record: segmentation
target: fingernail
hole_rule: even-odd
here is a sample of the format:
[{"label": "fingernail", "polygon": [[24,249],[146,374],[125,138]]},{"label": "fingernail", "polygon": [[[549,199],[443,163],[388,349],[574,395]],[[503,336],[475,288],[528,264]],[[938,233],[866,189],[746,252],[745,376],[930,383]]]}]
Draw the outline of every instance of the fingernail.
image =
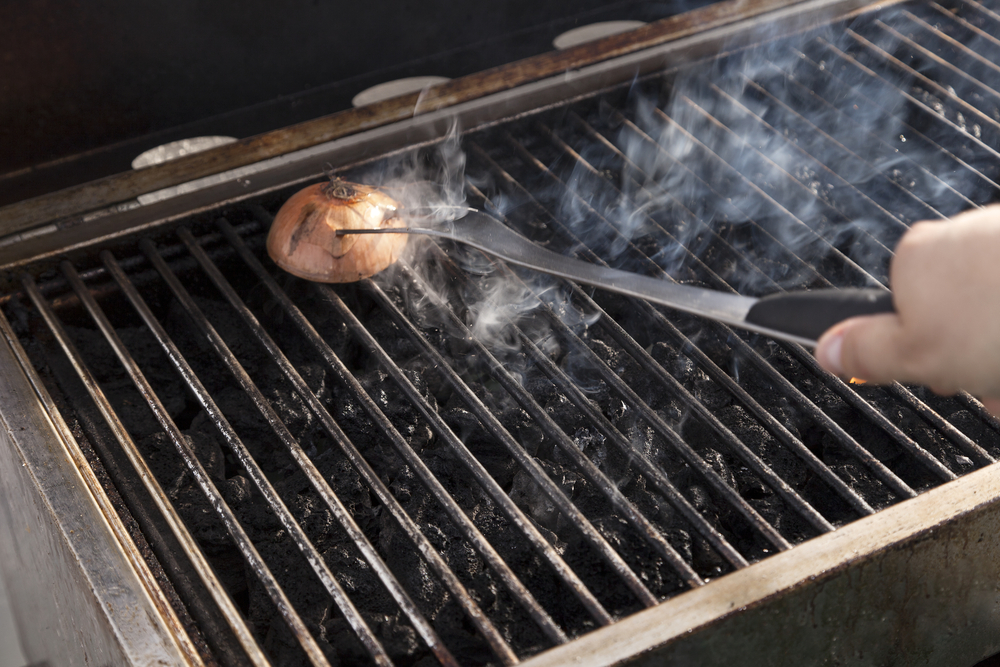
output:
[{"label": "fingernail", "polygon": [[841,331],[832,335],[830,339],[819,349],[821,365],[831,372],[836,375],[843,375],[842,358],[843,332]]}]

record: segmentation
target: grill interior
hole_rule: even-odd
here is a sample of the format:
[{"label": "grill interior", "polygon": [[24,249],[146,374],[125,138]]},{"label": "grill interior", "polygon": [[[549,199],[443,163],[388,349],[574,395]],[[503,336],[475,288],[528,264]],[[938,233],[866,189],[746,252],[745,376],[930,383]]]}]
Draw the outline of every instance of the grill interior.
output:
[{"label": "grill interior", "polygon": [[[58,265],[29,266],[3,297],[5,316],[93,465],[105,478],[167,587],[203,661],[227,664],[512,664],[988,464],[1000,453],[1000,426],[972,396],[939,397],[919,387],[846,384],[820,370],[807,350],[664,309],[509,267],[455,244],[411,239],[411,256],[372,281],[334,286],[312,284],[281,274],[262,248],[272,215],[299,185],[181,220],[142,239],[77,252]],[[435,203],[460,195],[549,249],[622,268],[725,291],[761,296],[781,289],[886,285],[891,249],[910,224],[997,201],[1000,133],[1000,6],[960,1],[900,5],[844,23],[765,43],[411,151],[338,171],[342,178],[389,187],[428,180]]]}]

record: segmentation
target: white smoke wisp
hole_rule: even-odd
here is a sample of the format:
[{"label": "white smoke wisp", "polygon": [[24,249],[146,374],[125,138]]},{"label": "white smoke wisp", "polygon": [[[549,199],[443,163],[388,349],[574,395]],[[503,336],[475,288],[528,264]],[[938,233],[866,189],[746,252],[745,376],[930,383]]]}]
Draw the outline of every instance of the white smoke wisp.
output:
[{"label": "white smoke wisp", "polygon": [[[931,57],[909,57],[917,47],[892,26],[919,26],[906,8],[890,8],[843,24],[837,23],[789,37],[779,37],[665,75],[660,86],[650,79],[635,83],[624,111],[609,109],[601,120],[618,134],[605,133],[623,157],[614,199],[583,190],[565,199],[560,217],[578,223],[574,230],[586,243],[600,243],[606,234],[593,212],[612,224],[620,236],[603,246],[608,263],[633,261],[618,257],[659,224],[675,238],[650,256],[668,275],[681,276],[702,257],[712,234],[720,234],[751,261],[767,267],[763,272],[744,272],[727,279],[734,288],[752,294],[817,285],[816,273],[800,266],[846,265],[830,282],[841,285],[885,284],[893,247],[908,226],[921,219],[942,219],[996,196],[989,161],[994,154],[987,136],[989,109],[974,113],[965,102],[983,97],[974,81],[955,77],[943,88],[922,75],[936,66]],[[803,262],[768,258],[758,254],[767,246]],[[582,165],[562,179],[572,186],[584,178]],[[982,37],[965,46],[976,53]]]},{"label": "white smoke wisp", "polygon": [[[521,333],[549,357],[556,358],[563,352],[543,309],[549,309],[572,330],[580,331],[594,322],[596,315],[583,312],[570,299],[569,292],[550,276],[530,271],[513,272],[481,252],[464,246],[413,235],[398,263],[420,282],[418,286],[403,278],[403,272],[392,268],[375,277],[381,286],[399,291],[408,315],[424,329],[439,329],[458,339],[470,338],[481,344],[518,378],[528,371],[520,335]],[[470,207],[469,192],[491,191],[489,177],[481,176],[470,182],[466,173],[467,160],[458,126],[454,124],[441,142],[395,156],[379,164],[361,178],[377,184],[402,204],[404,217],[412,215],[412,223],[427,226],[461,225],[461,218]],[[502,218],[515,204],[501,194],[488,201],[490,213]],[[458,314],[463,326],[457,327],[447,314],[448,309]],[[446,256],[445,261],[436,247],[439,243]]]}]

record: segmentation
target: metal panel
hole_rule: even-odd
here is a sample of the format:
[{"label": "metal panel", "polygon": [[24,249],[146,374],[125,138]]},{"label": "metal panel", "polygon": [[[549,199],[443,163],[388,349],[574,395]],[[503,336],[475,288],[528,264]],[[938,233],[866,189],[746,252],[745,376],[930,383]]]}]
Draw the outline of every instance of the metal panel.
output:
[{"label": "metal panel", "polygon": [[[104,494],[100,487],[85,479],[89,472],[81,455],[71,456],[68,449],[77,445],[64,439],[66,430],[57,427],[43,409],[33,386],[19,370],[19,363],[7,339],[0,346],[0,362],[6,370],[0,377],[0,418],[4,423],[0,436],[0,470],[3,482],[3,502],[0,506],[0,529],[3,533],[0,563],[17,618],[23,651],[30,661],[55,665],[131,664],[138,665],[202,664],[159,590],[151,592],[160,598],[156,604],[147,586],[153,586],[148,570],[143,573],[144,583],[136,571],[146,567],[136,556],[134,545],[122,545],[92,493]],[[121,524],[116,514],[109,521]]]}]

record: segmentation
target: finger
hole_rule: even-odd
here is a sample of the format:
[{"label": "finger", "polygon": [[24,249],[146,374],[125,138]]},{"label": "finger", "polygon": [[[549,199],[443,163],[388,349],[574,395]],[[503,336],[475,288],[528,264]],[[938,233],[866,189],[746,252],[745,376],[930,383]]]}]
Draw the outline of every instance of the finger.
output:
[{"label": "finger", "polygon": [[1000,417],[1000,399],[994,398],[983,397],[981,401],[986,409],[990,412],[996,417]]},{"label": "finger", "polygon": [[822,336],[818,342],[816,356],[821,366],[841,377],[854,377],[878,384],[907,379],[900,352],[901,327],[897,314],[885,314],[853,318],[837,324]]}]

